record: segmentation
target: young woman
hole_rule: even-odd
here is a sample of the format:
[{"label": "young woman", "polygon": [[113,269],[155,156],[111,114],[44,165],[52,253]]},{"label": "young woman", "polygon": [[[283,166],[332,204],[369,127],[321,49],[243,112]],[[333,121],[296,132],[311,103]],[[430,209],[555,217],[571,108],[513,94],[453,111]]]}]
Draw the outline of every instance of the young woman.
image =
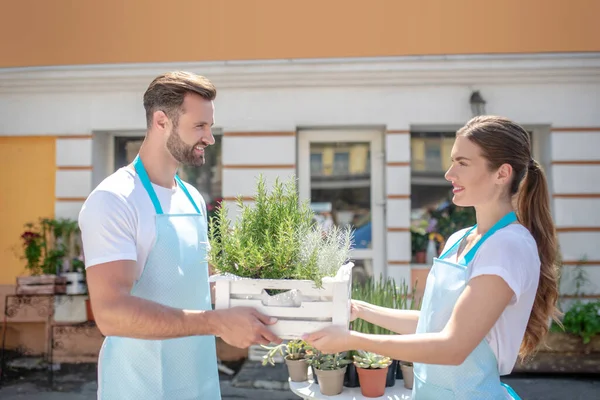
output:
[{"label": "young woman", "polygon": [[533,351],[548,331],[549,318],[557,316],[556,304],[558,296],[556,260],[557,248],[554,225],[551,216],[546,178],[540,166],[532,157],[529,135],[521,126],[507,119],[493,116],[475,117],[458,131],[452,151],[452,164],[445,176],[453,185],[453,202],[458,206],[475,208],[477,224],[453,234],[448,240],[440,257],[435,260],[427,279],[420,311],[392,310],[352,300],[351,319],[360,318],[391,330],[402,335],[366,335],[332,326],[305,336],[305,341],[326,353],[362,349],[414,363],[413,399],[519,399],[518,395],[509,387],[501,383],[500,376],[510,373],[519,355],[525,357]]}]

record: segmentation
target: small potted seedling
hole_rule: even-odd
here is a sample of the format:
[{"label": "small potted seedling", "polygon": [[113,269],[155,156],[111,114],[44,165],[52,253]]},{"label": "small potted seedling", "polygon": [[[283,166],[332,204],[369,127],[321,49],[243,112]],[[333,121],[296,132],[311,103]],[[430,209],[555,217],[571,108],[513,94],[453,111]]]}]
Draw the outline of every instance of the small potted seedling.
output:
[{"label": "small potted seedling", "polygon": [[400,367],[402,372],[404,384],[404,387],[408,389],[412,389],[413,385],[414,376],[413,369],[413,363],[411,362],[407,362],[401,361],[400,363]]},{"label": "small potted seedling", "polygon": [[322,394],[328,396],[332,396],[340,394],[343,389],[344,378],[347,367],[352,361],[346,358],[346,353],[324,354],[315,349],[308,351],[306,357],[308,365],[311,365],[316,376],[315,382],[317,382]]},{"label": "small potted seedling", "polygon": [[305,359],[307,343],[302,340],[298,339],[272,347],[264,346],[261,347],[269,350],[263,357],[263,365],[271,364],[275,366],[274,357],[278,351],[282,357],[283,356],[288,369],[288,373],[292,382],[302,382],[308,380],[307,372],[308,370],[308,365]]},{"label": "small potted seedling", "polygon": [[371,398],[383,396],[385,392],[387,372],[392,360],[388,357],[383,356],[370,352],[358,350],[354,356],[354,363],[357,368],[362,396]]}]

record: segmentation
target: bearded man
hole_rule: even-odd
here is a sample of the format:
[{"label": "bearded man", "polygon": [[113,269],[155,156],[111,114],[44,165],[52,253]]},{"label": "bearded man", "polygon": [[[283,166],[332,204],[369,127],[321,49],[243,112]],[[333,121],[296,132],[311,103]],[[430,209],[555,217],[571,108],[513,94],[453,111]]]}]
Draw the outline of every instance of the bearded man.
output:
[{"label": "bearded man", "polygon": [[147,126],[146,137],[133,163],[117,170],[97,186],[85,201],[79,216],[90,297],[97,326],[106,338],[100,352],[98,364],[98,400],[201,399],[213,400],[221,398],[217,362],[215,336],[236,347],[245,348],[253,344],[281,343],[267,327],[276,321],[250,308],[242,307],[213,311],[209,280],[207,218],[205,201],[197,190],[176,175],[180,165],[200,167],[204,164],[204,149],[215,142],[213,136],[215,87],[207,78],[181,71],[162,74],[152,81],[144,95]]}]

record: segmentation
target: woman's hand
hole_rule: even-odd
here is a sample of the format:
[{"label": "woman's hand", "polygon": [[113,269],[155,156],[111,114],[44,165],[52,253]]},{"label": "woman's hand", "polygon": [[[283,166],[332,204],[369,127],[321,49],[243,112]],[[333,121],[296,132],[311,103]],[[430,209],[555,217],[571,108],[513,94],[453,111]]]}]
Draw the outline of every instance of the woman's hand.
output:
[{"label": "woman's hand", "polygon": [[363,301],[355,300],[351,300],[351,307],[350,322],[354,321],[355,320],[360,317],[361,312],[362,308],[365,303]]},{"label": "woman's hand", "polygon": [[352,350],[353,350],[351,342],[352,336],[350,331],[339,326],[331,325],[321,330],[305,335],[302,337],[309,345],[326,354],[330,354]]}]

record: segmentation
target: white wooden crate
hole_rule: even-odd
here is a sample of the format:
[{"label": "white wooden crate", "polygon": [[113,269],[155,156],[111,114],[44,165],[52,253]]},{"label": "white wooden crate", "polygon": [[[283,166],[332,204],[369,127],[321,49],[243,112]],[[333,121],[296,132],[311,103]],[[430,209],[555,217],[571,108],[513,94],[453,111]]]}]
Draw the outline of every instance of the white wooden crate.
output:
[{"label": "white wooden crate", "polygon": [[[277,335],[284,340],[299,339],[304,334],[316,331],[332,324],[348,328],[350,313],[350,304],[352,284],[352,263],[348,263],[340,268],[335,277],[323,279],[322,288],[317,288],[314,282],[309,280],[295,280],[247,279],[221,276],[213,278],[216,284],[215,309],[225,309],[237,306],[243,306],[252,307],[264,314],[278,319],[277,323],[268,327]],[[290,290],[287,294],[271,297],[265,292],[269,289]],[[295,300],[295,304],[279,301],[282,297],[288,299],[292,296]]]}]

